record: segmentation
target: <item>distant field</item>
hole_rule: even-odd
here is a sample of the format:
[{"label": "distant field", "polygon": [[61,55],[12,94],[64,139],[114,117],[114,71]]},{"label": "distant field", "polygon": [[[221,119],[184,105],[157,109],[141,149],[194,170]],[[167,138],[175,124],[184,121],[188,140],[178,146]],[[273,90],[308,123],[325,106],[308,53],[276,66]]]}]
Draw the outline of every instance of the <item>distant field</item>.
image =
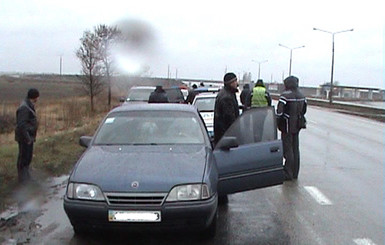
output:
[{"label": "distant field", "polygon": [[[29,88],[37,88],[40,92],[41,95],[40,100],[60,99],[60,98],[84,96],[85,94],[81,81],[76,75],[64,75],[61,77],[58,75],[33,75],[0,75],[0,104],[17,103],[24,99]],[[113,100],[117,100],[121,97],[126,96],[129,88],[134,85],[149,85],[153,86],[157,85],[170,86],[183,84],[173,79],[152,78],[134,77],[129,77],[121,76],[119,77],[115,77],[112,82],[112,90]]]},{"label": "distant field", "polygon": [[8,76],[2,75],[4,76],[0,76],[0,103],[17,103],[24,99],[29,88],[36,88],[40,91],[41,99],[58,99],[66,97],[77,96],[85,95],[81,84],[76,77],[71,78],[71,80],[68,79],[58,80],[53,77],[48,76],[44,78],[38,77],[16,77]]}]

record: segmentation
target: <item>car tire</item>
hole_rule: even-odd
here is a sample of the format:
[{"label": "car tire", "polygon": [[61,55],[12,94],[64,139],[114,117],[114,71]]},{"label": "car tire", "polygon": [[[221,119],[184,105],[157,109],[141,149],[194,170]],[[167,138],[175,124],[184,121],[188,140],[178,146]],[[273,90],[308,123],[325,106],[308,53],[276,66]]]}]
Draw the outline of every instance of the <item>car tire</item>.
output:
[{"label": "car tire", "polygon": [[203,231],[202,238],[207,240],[208,239],[212,239],[214,238],[216,234],[217,224],[217,217],[218,213],[216,212],[210,225]]},{"label": "car tire", "polygon": [[228,203],[228,195],[221,195],[218,197],[218,201],[219,205],[227,205]]},{"label": "car tire", "polygon": [[75,234],[78,235],[82,235],[89,234],[90,232],[90,231],[86,226],[82,225],[73,225],[73,229]]}]

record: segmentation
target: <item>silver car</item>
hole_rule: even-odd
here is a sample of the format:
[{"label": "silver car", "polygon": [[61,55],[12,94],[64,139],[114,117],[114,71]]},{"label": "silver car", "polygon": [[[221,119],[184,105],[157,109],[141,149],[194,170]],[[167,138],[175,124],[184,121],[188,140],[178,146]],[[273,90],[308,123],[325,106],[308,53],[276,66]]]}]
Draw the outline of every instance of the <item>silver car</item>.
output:
[{"label": "silver car", "polygon": [[[217,215],[218,197],[233,193],[281,184],[284,180],[282,158],[282,144],[277,136],[274,108],[264,108],[252,109],[242,114],[213,149],[204,124],[195,107],[183,104],[134,104],[114,108],[104,119],[93,137],[81,137],[80,144],[87,148],[70,175],[64,201],[64,209],[76,233],[101,229],[145,230],[184,229],[191,231],[200,231],[209,238],[215,235]],[[253,121],[259,121],[258,126]]]}]

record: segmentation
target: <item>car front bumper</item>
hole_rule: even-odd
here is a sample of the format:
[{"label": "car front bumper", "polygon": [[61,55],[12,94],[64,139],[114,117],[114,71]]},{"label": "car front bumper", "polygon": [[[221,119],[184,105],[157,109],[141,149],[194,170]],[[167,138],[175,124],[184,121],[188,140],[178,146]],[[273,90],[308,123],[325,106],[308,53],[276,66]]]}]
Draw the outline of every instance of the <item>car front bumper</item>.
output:
[{"label": "car front bumper", "polygon": [[[190,202],[165,203],[161,206],[110,206],[104,202],[94,202],[64,198],[64,209],[72,225],[75,227],[81,226],[90,229],[130,229],[130,231],[155,230],[176,230],[189,228],[190,229],[204,229],[208,227],[216,216],[218,201],[217,195],[216,195],[207,200]],[[109,210],[132,211],[161,211],[161,222],[112,222],[108,220],[108,214]]]}]

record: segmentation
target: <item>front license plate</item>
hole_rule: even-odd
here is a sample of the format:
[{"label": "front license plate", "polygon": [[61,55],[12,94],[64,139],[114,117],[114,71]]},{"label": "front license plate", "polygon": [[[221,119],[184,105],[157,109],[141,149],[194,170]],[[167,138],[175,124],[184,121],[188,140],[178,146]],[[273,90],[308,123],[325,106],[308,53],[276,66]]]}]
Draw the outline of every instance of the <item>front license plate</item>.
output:
[{"label": "front license plate", "polygon": [[161,212],[159,211],[119,211],[109,210],[108,217],[109,221],[112,222],[160,222],[161,220]]}]

